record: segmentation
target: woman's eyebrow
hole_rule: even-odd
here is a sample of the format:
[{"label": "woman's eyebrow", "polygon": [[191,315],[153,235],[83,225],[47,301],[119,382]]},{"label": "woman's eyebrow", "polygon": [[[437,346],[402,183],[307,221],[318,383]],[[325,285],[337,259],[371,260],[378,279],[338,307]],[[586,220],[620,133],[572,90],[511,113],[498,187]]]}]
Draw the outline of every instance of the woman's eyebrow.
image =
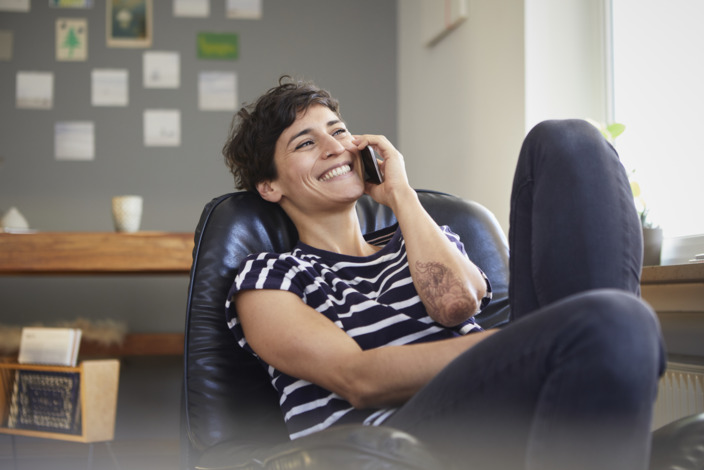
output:
[{"label": "woman's eyebrow", "polygon": [[289,140],[287,144],[287,146],[290,146],[293,141],[303,135],[305,135],[311,132],[312,130],[311,128],[307,128],[303,130],[292,136]]}]

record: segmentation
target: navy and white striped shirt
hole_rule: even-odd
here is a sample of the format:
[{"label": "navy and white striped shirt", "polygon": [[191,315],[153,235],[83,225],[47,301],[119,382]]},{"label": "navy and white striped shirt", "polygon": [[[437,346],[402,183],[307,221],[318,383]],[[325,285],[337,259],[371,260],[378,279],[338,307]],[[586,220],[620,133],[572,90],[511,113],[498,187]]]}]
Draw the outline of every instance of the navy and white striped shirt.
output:
[{"label": "navy and white striped shirt", "polygon": [[[363,350],[392,345],[400,345],[425,342],[448,338],[482,329],[471,319],[454,328],[447,328],[433,321],[428,315],[413,284],[408,264],[403,236],[396,225],[366,237],[370,243],[386,246],[369,257],[356,257],[320,250],[299,242],[289,254],[263,253],[249,256],[243,261],[228,298],[241,290],[260,289],[286,290],[298,295],[305,303],[324,315],[356,341]],[[272,384],[279,394],[281,406],[292,440],[328,427],[335,423],[361,423],[379,426],[394,412],[394,408],[356,410],[343,398],[316,385],[284,374],[262,361],[270,376]],[[227,308],[227,321],[240,346],[257,356],[246,341],[234,307],[228,299]],[[458,236],[442,226],[443,233],[467,256]],[[483,299],[481,309],[489,302],[491,289],[487,279],[487,296]]]}]

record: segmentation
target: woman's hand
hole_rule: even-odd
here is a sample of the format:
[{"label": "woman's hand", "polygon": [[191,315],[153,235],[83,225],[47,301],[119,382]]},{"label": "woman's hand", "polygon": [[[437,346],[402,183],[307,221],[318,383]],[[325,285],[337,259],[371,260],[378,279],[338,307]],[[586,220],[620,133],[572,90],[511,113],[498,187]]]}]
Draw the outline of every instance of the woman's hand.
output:
[{"label": "woman's hand", "polygon": [[369,144],[382,159],[379,163],[379,167],[384,177],[384,181],[379,185],[367,182],[365,184],[365,192],[371,196],[374,200],[389,207],[393,210],[408,197],[417,197],[408,181],[403,155],[392,145],[386,137],[379,135],[354,135],[352,142],[356,147],[358,152]]}]

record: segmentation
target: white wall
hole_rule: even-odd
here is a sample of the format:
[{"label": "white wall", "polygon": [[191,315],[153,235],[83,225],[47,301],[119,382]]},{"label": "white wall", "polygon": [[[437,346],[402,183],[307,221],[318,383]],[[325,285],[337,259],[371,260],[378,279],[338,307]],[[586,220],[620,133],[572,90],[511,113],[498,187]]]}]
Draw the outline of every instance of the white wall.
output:
[{"label": "white wall", "polygon": [[[214,3],[209,18],[174,17],[171,2],[164,0],[153,1],[155,28],[153,49],[180,52],[180,89],[149,89],[142,86],[142,50],[106,48],[105,23],[106,1],[95,1],[92,9],[53,9],[46,0],[34,0],[30,13],[0,12],[0,30],[13,32],[12,60],[0,61],[0,215],[16,205],[34,229],[45,231],[111,231],[110,197],[120,194],[141,194],[144,198],[142,231],[193,231],[205,204],[212,198],[233,190],[235,184],[223,161],[221,150],[227,136],[233,111],[199,111],[198,106],[198,73],[221,70],[237,72],[237,102],[251,102],[285,73],[312,80],[331,91],[341,101],[343,117],[354,130],[383,133],[397,141],[396,0],[266,0],[262,20],[225,19],[221,1]],[[18,325],[83,318],[124,320],[131,332],[183,331],[187,276],[107,277],[71,277],[6,277],[0,280],[1,323]],[[66,120],[92,121],[95,125],[95,161],[57,161],[54,157],[54,122]],[[84,62],[57,62],[54,57],[55,21],[63,16],[85,18],[88,22],[88,60]],[[54,106],[49,110],[17,109],[15,102],[15,84],[17,71],[53,71],[54,75]],[[182,141],[179,147],[144,147],[142,135],[142,116],[145,109],[178,109],[181,116]],[[95,68],[121,68],[130,74],[128,107],[94,107],[91,103],[91,70]],[[242,52],[236,61],[201,60],[195,54],[197,33],[204,31],[228,31],[238,34]],[[369,29],[360,35],[361,23]]]},{"label": "white wall", "polygon": [[400,0],[398,4],[399,58],[399,147],[406,159],[410,181],[417,188],[441,190],[480,202],[494,212],[505,230],[508,226],[508,210],[512,174],[524,130],[523,47],[523,15],[522,0],[470,0],[469,5],[469,18],[431,49],[421,42],[421,0]]},{"label": "white wall", "polygon": [[494,212],[504,230],[508,231],[510,193],[514,167],[523,137],[532,125],[547,118],[588,117],[605,120],[605,88],[603,80],[603,51],[601,23],[602,0],[468,0],[469,18],[434,47],[428,48],[421,41],[421,6],[423,1],[437,0],[398,0],[399,146],[406,159],[409,177],[415,187],[445,191],[478,201]]},{"label": "white wall", "polygon": [[607,99],[607,66],[606,57],[610,56],[607,51],[605,19],[607,0],[525,0],[525,39],[526,61],[525,75],[526,101],[526,131],[544,119],[557,118],[591,118],[601,122],[610,121]]}]

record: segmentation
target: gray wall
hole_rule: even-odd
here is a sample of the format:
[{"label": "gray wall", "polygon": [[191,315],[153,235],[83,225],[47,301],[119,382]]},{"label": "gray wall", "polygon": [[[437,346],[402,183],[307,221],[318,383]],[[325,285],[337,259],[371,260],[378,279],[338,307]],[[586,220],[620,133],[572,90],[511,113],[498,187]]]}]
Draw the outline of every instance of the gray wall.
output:
[{"label": "gray wall", "polygon": [[[44,231],[111,231],[110,198],[119,194],[139,194],[145,197],[142,230],[193,231],[204,204],[213,197],[233,190],[233,183],[220,154],[230,124],[231,112],[199,112],[197,100],[198,71],[233,70],[238,74],[238,100],[248,103],[274,84],[282,73],[312,79],[341,100],[343,116],[353,131],[381,133],[397,141],[397,45],[395,0],[265,0],[262,20],[229,20],[224,17],[224,0],[212,0],[210,18],[174,18],[171,0],[154,0],[154,42],[149,50],[181,52],[181,86],[177,89],[145,89],[142,84],[142,54],[145,49],[106,48],[104,0],[95,0],[91,9],[51,9],[46,0],[33,0],[31,13],[0,13],[0,30],[14,31],[13,60],[0,63],[0,215],[14,205],[24,214],[32,227]],[[183,276],[126,278],[110,276],[89,278],[81,277],[0,277],[0,323],[23,324],[37,320],[46,322],[84,317],[125,319],[132,331],[178,331],[182,329],[187,279]],[[95,122],[96,160],[84,162],[54,160],[54,122],[86,119]],[[182,146],[170,148],[144,147],[142,131],[142,111],[155,107],[181,110]],[[129,107],[91,107],[90,75],[93,68],[125,68],[129,70]],[[15,108],[15,78],[18,71],[54,71],[54,105],[51,111]],[[60,17],[88,19],[89,44],[87,62],[56,62],[55,57],[55,20]],[[197,32],[230,32],[239,34],[240,56],[236,61],[197,60],[195,42]]]}]

